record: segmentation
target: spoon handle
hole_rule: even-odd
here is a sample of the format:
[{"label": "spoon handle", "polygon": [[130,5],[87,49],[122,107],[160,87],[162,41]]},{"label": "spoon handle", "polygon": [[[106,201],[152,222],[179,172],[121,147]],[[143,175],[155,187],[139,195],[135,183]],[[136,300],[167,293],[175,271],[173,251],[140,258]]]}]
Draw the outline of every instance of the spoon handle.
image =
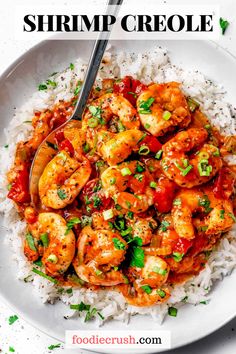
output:
[{"label": "spoon handle", "polygon": [[[90,58],[84,80],[84,84],[82,86],[80,93],[75,109],[73,116],[81,118],[91,91],[95,81],[99,67],[107,45],[110,35],[111,31],[106,32],[101,32],[95,42],[93,49],[92,54]],[[107,6],[107,14],[116,16],[118,13],[123,0],[109,0]],[[109,7],[110,5],[114,5],[110,8]]]}]

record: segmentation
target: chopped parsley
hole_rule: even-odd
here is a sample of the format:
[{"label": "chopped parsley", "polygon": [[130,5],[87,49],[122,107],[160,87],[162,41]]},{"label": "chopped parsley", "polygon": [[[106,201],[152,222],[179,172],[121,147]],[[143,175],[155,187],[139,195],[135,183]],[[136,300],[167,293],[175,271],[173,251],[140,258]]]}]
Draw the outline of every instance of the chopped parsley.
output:
[{"label": "chopped parsley", "polygon": [[9,352],[15,352],[15,349],[13,347],[9,346]]},{"label": "chopped parsley", "polygon": [[100,198],[98,196],[94,196],[93,198],[93,202],[94,208],[99,208],[102,202]]},{"label": "chopped parsley", "polygon": [[144,251],[141,247],[137,246],[136,246],[132,248],[131,259],[130,265],[134,267],[143,268],[144,266]]},{"label": "chopped parsley", "polygon": [[116,249],[121,250],[125,250],[125,244],[117,238],[113,238],[113,242]]},{"label": "chopped parsley", "polygon": [[219,21],[220,26],[222,31],[222,35],[224,35],[230,23],[226,20],[221,17]]},{"label": "chopped parsley", "polygon": [[61,344],[55,344],[57,345],[52,345],[48,346],[49,351],[50,350],[53,350],[61,347]]},{"label": "chopped parsley", "polygon": [[170,225],[171,224],[167,221],[165,220],[164,219],[161,223],[160,227],[161,231],[165,232],[166,230],[167,232],[167,229]]},{"label": "chopped parsley", "polygon": [[151,294],[152,290],[150,286],[146,285],[142,286],[141,287],[145,293],[150,294]]},{"label": "chopped parsley", "polygon": [[9,317],[8,320],[9,325],[11,325],[15,323],[18,319],[18,316],[17,315],[13,315]]},{"label": "chopped parsley", "polygon": [[66,199],[67,198],[67,194],[61,189],[58,189],[57,192],[58,197],[62,200]]},{"label": "chopped parsley", "polygon": [[71,219],[67,222],[66,227],[67,225],[67,228],[65,234],[66,236],[74,226],[78,224],[81,224],[81,220],[77,217],[75,217]]},{"label": "chopped parsley", "polygon": [[136,168],[136,172],[140,173],[146,170],[145,169],[142,165],[141,165],[138,163],[137,162]]},{"label": "chopped parsley", "polygon": [[69,66],[71,70],[74,70],[74,66],[75,67],[73,63],[70,63],[70,66]]},{"label": "chopped parsley", "polygon": [[150,108],[155,100],[153,97],[148,98],[146,101],[141,101],[139,105],[139,113],[142,114],[147,114],[151,113],[151,112]]},{"label": "chopped parsley", "polygon": [[38,90],[41,91],[47,90],[47,88],[48,88],[46,84],[39,84],[38,86]]},{"label": "chopped parsley", "polygon": [[87,312],[85,318],[85,322],[89,321],[91,319],[97,314],[100,318],[104,320],[104,317],[100,314],[102,313],[98,312],[96,308],[92,308],[91,310],[91,305],[84,304],[81,300],[81,303],[77,305],[70,305],[70,309],[76,310],[80,312],[85,311]]},{"label": "chopped parsley", "polygon": [[226,210],[222,209],[220,211],[220,219],[224,219],[225,217],[225,211]]},{"label": "chopped parsley", "polygon": [[130,211],[127,212],[127,216],[129,219],[133,219],[134,215],[134,213]]},{"label": "chopped parsley", "polygon": [[200,207],[201,206],[204,207],[206,213],[208,213],[213,209],[210,206],[210,201],[207,195],[205,195],[201,198],[200,198],[198,203]]},{"label": "chopped parsley", "polygon": [[176,317],[177,316],[177,312],[178,312],[177,308],[173,307],[169,307],[168,310],[168,314],[173,317]]}]

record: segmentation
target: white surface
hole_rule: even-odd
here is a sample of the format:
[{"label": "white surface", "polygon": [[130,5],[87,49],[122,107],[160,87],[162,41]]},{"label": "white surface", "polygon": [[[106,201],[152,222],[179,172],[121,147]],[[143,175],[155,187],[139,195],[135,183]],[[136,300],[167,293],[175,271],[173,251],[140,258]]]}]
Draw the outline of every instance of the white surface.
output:
[{"label": "white surface", "polygon": [[[14,314],[2,304],[0,304],[0,348],[4,354],[9,352],[9,346],[15,347],[15,353],[23,354],[27,353],[44,354],[49,352],[48,346],[52,344],[58,344],[54,340],[34,329],[30,326],[20,319],[11,326],[8,325],[8,317]],[[170,352],[173,354],[185,354],[189,353],[193,354],[197,353],[218,354],[222,353],[227,354],[231,354],[235,353],[236,343],[236,339],[235,332],[231,330],[234,328],[236,332],[236,319],[228,325],[214,334],[190,346]],[[35,43],[4,42],[0,40],[1,49],[0,66],[0,73],[11,64],[10,63],[31,46]],[[236,23],[232,22],[225,36],[220,39],[220,44],[236,56]],[[224,5],[222,8],[222,17],[224,17],[231,21],[233,16],[236,12],[236,4],[234,0],[227,0],[223,1],[217,1]],[[69,350],[55,349],[54,352],[61,354],[82,353],[82,351],[73,351]],[[25,300],[30,302],[30,299]]]}]

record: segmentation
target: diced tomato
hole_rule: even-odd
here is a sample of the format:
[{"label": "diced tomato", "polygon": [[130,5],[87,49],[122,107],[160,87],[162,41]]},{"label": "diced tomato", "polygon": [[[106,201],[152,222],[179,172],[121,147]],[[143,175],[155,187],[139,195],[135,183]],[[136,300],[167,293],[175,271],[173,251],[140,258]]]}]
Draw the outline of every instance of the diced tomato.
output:
[{"label": "diced tomato", "polygon": [[158,140],[157,138],[151,135],[147,135],[141,142],[140,144],[141,146],[144,145],[148,146],[149,150],[154,153],[155,153],[162,149],[162,145]]},{"label": "diced tomato", "polygon": [[179,238],[175,244],[173,248],[173,252],[177,252],[181,254],[186,254],[186,253],[191,246],[192,246],[193,242],[188,240],[184,238]]},{"label": "diced tomato", "polygon": [[113,202],[113,201],[110,197],[106,197],[104,193],[101,189],[101,186],[98,178],[89,181],[84,187],[81,194],[80,198],[85,205],[87,210],[90,212],[101,211],[108,209],[112,206]]},{"label": "diced tomato", "polygon": [[60,130],[56,132],[55,135],[55,141],[57,145],[65,139],[64,132]]},{"label": "diced tomato", "polygon": [[26,203],[30,201],[29,186],[29,171],[28,164],[24,163],[26,164],[22,164],[22,167],[20,171],[18,171],[17,176],[15,180],[12,184],[9,192],[7,196],[8,198],[13,200],[17,203]]},{"label": "diced tomato", "polygon": [[65,139],[59,143],[59,150],[63,150],[67,151],[70,155],[70,156],[74,156],[74,148],[70,141],[67,139]]},{"label": "diced tomato", "polygon": [[154,204],[156,209],[161,213],[166,213],[170,211],[172,207],[172,205],[176,192],[177,188],[176,184],[165,177],[161,177],[158,182],[157,187],[154,193]]},{"label": "diced tomato", "polygon": [[233,191],[235,182],[235,177],[228,167],[223,167],[219,172],[218,176],[215,180],[213,190],[213,192],[216,198],[220,199],[229,198]]},{"label": "diced tomato", "polygon": [[131,76],[126,76],[119,82],[115,82],[113,88],[113,92],[115,93],[122,94],[131,104],[135,106],[137,97],[143,90],[147,89],[147,86],[143,84],[138,80],[133,79]]},{"label": "diced tomato", "polygon": [[147,176],[146,178],[145,173],[141,173],[139,174],[137,173],[136,175],[130,178],[128,185],[130,189],[135,193],[133,194],[140,193],[144,193],[145,189],[147,185],[148,181]]}]

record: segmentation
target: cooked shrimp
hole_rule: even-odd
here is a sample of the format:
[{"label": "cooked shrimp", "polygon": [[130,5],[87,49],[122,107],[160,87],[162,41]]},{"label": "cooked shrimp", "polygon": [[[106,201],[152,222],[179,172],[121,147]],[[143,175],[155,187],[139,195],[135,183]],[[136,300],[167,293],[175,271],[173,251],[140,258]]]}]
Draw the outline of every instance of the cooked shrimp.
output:
[{"label": "cooked shrimp", "polygon": [[114,116],[118,116],[121,122],[126,129],[138,129],[140,125],[139,117],[137,115],[136,109],[132,105],[127,99],[120,95],[113,93],[108,93],[103,95],[91,103],[88,111],[84,115],[82,125],[83,129],[87,130],[89,128],[97,128],[97,127],[108,123],[110,119]]},{"label": "cooked shrimp", "polygon": [[151,306],[160,303],[166,302],[170,296],[170,292],[168,288],[166,287],[158,289],[152,289],[151,288],[150,293],[146,293],[142,288],[138,289],[133,288],[129,285],[120,285],[117,287],[118,291],[119,289],[126,300],[128,304],[133,306],[142,307]]},{"label": "cooked shrimp", "polygon": [[113,231],[109,230],[92,230],[92,227],[86,226],[82,231],[79,238],[78,243],[78,257],[80,264],[85,263],[85,264],[92,260],[95,261],[99,265],[105,265],[110,268],[118,265],[123,261],[127,247],[125,240],[117,233]]},{"label": "cooked shrimp", "polygon": [[[177,185],[189,188],[205,183],[212,179],[222,166],[222,161],[219,155],[219,151],[217,147],[204,143],[208,136],[207,131],[203,128],[192,128],[185,131],[181,131],[173,138],[163,145],[163,154],[162,165],[163,171],[169,179],[173,180]],[[192,149],[200,149],[194,154],[188,156],[187,153],[191,153]]]},{"label": "cooked shrimp", "polygon": [[141,238],[142,242],[142,245],[146,245],[150,243],[153,236],[153,231],[157,226],[157,222],[151,217],[142,218],[135,216],[134,217],[134,218],[128,222],[128,226],[131,226],[132,228],[133,237],[137,237]]},{"label": "cooked shrimp", "polygon": [[103,271],[99,269],[96,263],[97,262],[91,261],[86,264],[79,264],[79,263],[78,259],[74,259],[73,264],[74,268],[79,278],[86,282],[94,285],[103,286],[114,286],[119,284],[123,284],[127,282],[126,278],[121,271],[111,269],[108,271]]},{"label": "cooked shrimp", "polygon": [[198,212],[205,214],[207,214],[203,219],[201,226],[206,228],[205,233],[210,234],[218,233],[227,231],[232,226],[233,222],[231,215],[233,215],[233,209],[232,202],[229,200],[215,198],[213,193],[208,189],[206,188],[201,190],[194,189],[190,190],[184,189],[179,192],[176,197],[177,203],[173,206],[172,213],[174,228],[179,236],[188,239],[193,239],[195,236],[195,230],[193,220],[193,213]]},{"label": "cooked shrimp", "polygon": [[73,158],[65,151],[61,151],[51,160],[45,168],[43,173],[39,181],[39,194],[42,204],[49,207],[56,209],[64,208],[67,205],[72,203],[80,192],[83,187],[89,179],[91,172],[91,168],[90,164],[88,160],[84,158],[83,162],[79,162]]},{"label": "cooked shrimp", "polygon": [[98,230],[94,231],[91,227],[87,226],[81,232],[78,242],[78,254],[73,263],[75,269],[79,277],[85,281],[95,285],[99,285],[110,286],[125,282],[123,274],[111,269],[113,267],[117,267],[124,259],[127,247],[125,240],[116,232],[107,230]]},{"label": "cooked shrimp", "polygon": [[67,229],[67,225],[65,219],[56,213],[48,212],[38,214],[38,220],[36,223],[29,225],[29,230],[36,240],[36,246],[38,249],[37,242],[42,238],[42,234],[48,240],[44,244],[42,262],[45,267],[47,273],[51,275],[56,276],[60,275],[66,271],[70,265],[74,257],[75,251],[75,237],[73,231]]},{"label": "cooked shrimp", "polygon": [[101,146],[100,153],[103,158],[110,166],[115,165],[123,161],[131,154],[133,150],[137,145],[140,140],[144,135],[144,133],[138,130],[133,129],[115,134],[114,138],[111,139],[106,142]]},{"label": "cooked shrimp", "polygon": [[180,84],[176,82],[171,82],[163,84],[153,84],[138,97],[137,102],[138,111],[140,116],[141,123],[145,128],[148,131],[155,136],[160,136],[171,130],[177,126],[182,128],[187,127],[190,122],[191,117],[187,102],[183,94],[179,88]]},{"label": "cooked shrimp", "polygon": [[144,259],[144,266],[141,270],[140,275],[141,279],[140,284],[146,284],[152,287],[153,288],[159,287],[165,283],[166,283],[168,277],[169,271],[169,267],[165,260],[157,256],[152,256],[146,255]]},{"label": "cooked shrimp", "polygon": [[[153,203],[153,190],[149,186],[150,181],[152,181],[152,178],[149,172],[144,170],[144,167],[142,172],[138,173],[138,166],[143,166],[137,161],[132,161],[128,162],[125,162],[119,165],[110,167],[102,173],[101,178],[102,183],[103,187],[107,192],[111,196],[115,196],[119,205],[123,208],[131,211],[136,213],[146,211]],[[135,194],[128,193],[124,191],[129,187]]]}]

